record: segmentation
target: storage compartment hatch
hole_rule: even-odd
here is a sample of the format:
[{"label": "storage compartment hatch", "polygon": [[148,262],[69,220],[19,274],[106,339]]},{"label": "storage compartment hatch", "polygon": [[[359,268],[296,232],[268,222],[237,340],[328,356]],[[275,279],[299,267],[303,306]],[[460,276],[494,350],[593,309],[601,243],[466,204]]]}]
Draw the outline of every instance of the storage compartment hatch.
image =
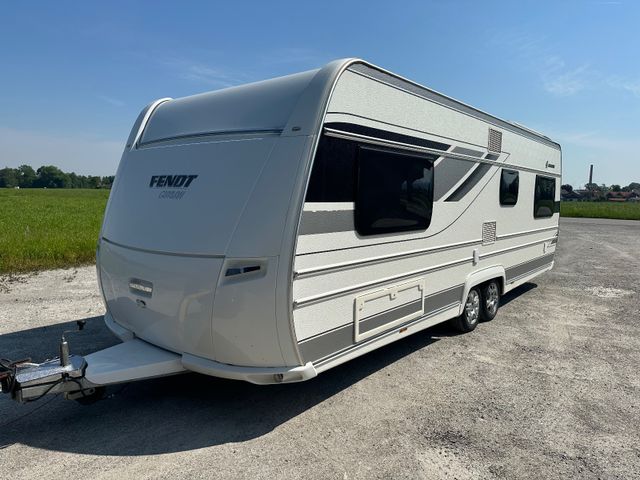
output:
[{"label": "storage compartment hatch", "polygon": [[355,311],[354,315],[355,331],[355,343],[376,335],[389,329],[413,319],[424,315],[424,278],[410,282],[394,285],[355,298]]}]

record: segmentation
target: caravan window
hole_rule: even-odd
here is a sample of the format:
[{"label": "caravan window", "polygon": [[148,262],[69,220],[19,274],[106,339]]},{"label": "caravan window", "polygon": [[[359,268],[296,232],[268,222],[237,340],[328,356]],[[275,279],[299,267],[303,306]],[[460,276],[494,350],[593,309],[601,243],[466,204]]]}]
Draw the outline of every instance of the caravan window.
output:
[{"label": "caravan window", "polygon": [[356,231],[361,235],[369,235],[427,229],[431,220],[433,200],[433,162],[436,156],[403,153],[384,149],[360,146],[358,150],[357,189],[355,201],[355,221]]},{"label": "caravan window", "polygon": [[353,202],[355,194],[355,160],[358,144],[347,140],[323,136],[319,142],[306,195],[306,202]]},{"label": "caravan window", "polygon": [[500,191],[500,205],[515,205],[518,199],[519,183],[519,176],[517,171],[503,169],[501,174]]},{"label": "caravan window", "polygon": [[541,218],[550,217],[554,214],[555,204],[555,179],[538,175],[536,177],[534,200],[534,218]]}]

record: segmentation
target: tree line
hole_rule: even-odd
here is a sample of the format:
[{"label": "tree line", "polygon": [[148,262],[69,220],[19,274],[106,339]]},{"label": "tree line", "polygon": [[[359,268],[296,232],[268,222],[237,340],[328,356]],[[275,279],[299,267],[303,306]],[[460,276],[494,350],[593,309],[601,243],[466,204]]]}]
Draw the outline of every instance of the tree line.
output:
[{"label": "tree line", "polygon": [[[633,191],[640,192],[640,183],[636,182],[632,182],[626,186],[622,186],[615,184],[608,186],[604,184],[598,185],[595,183],[588,183],[584,186],[586,191],[603,193],[612,192],[631,192]],[[568,184],[562,185],[562,189],[564,189],[570,192],[574,190],[572,186]]]},{"label": "tree line", "polygon": [[0,170],[0,188],[98,188],[111,188],[115,176],[93,176],[79,175],[74,172],[68,173],[64,172],[57,167],[52,165],[42,166],[35,170],[30,165],[22,165],[16,168],[7,167]]}]

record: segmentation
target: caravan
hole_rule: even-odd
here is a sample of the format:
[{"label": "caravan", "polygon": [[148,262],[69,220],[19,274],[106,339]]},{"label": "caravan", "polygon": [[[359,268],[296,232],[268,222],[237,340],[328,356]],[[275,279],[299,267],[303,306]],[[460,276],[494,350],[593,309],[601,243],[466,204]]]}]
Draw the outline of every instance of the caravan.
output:
[{"label": "caravan", "polygon": [[16,399],[25,401],[47,393],[64,391],[69,398],[85,398],[104,385],[190,371],[262,384],[303,381],[342,363],[441,322],[450,321],[462,332],[472,331],[480,320],[491,320],[498,311],[501,295],[552,268],[558,235],[561,147],[546,136],[512,122],[504,121],[361,60],[336,60],[321,69],[175,100],[161,99],[147,106],[136,121],[125,147],[107,207],[97,250],[98,278],[106,306],[105,323],[123,343],[85,357],[63,354],[59,360],[40,365],[17,365],[3,382]]}]

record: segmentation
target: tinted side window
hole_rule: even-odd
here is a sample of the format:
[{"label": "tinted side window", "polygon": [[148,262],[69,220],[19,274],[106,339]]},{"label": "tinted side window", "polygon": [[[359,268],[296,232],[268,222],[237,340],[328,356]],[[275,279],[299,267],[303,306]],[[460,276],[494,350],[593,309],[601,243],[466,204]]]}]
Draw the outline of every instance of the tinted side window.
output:
[{"label": "tinted side window", "polygon": [[329,137],[322,137],[319,143],[310,178],[306,196],[306,202],[353,202],[355,197],[355,162],[357,151],[357,144],[351,141]]},{"label": "tinted side window", "polygon": [[534,218],[541,218],[550,217],[554,214],[555,202],[555,179],[538,175],[537,174],[536,179],[534,198]]},{"label": "tinted side window", "polygon": [[400,153],[396,151],[360,146],[358,154],[357,189],[355,203],[355,221],[356,231],[361,235],[369,235],[427,229],[431,220],[433,201],[433,162],[436,156]]},{"label": "tinted side window", "polygon": [[518,199],[519,183],[519,176],[517,171],[503,169],[501,174],[500,191],[500,205],[515,205]]}]

